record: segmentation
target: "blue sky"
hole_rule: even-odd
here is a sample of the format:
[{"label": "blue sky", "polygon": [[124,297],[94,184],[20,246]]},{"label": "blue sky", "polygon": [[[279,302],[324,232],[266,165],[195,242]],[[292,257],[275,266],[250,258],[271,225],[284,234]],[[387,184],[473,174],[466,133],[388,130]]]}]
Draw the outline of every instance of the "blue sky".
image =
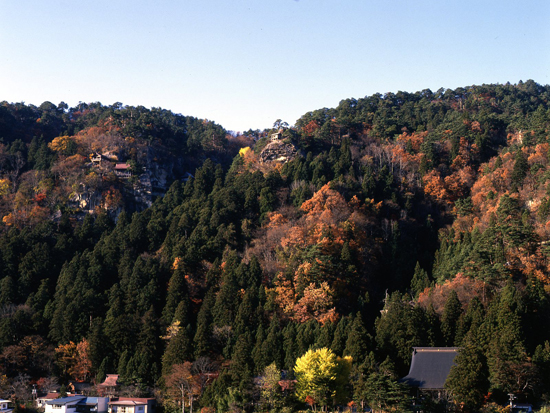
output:
[{"label": "blue sky", "polygon": [[178,113],[213,120],[228,129],[237,131],[268,128],[279,118],[291,124],[306,112],[324,107],[336,107],[340,100],[352,97],[359,98],[377,93],[460,87],[475,84],[516,82],[531,79],[541,84],[550,84],[550,2],[546,0],[429,0],[159,0],[155,1],[125,0],[50,0],[46,1],[0,0],[0,100],[40,104],[47,100],[56,104],[63,100],[72,106],[80,101],[161,107]]}]

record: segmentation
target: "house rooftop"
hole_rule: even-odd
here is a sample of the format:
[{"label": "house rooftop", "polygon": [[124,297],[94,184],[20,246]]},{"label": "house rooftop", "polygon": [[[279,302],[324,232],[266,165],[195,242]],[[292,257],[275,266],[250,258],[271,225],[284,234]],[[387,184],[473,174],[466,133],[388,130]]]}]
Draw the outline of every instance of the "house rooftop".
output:
[{"label": "house rooftop", "polygon": [[455,347],[414,347],[409,374],[400,380],[404,384],[424,390],[438,390],[442,389],[453,365],[455,365],[454,361],[459,349]]},{"label": "house rooftop", "polygon": [[[50,392],[45,395],[37,397],[40,399],[55,399],[59,398],[61,394],[58,392]],[[67,397],[75,396],[75,394],[69,394],[71,393],[67,394]]]},{"label": "house rooftop", "polygon": [[137,401],[131,400],[120,400],[118,401],[113,401],[109,402],[109,405],[128,406],[142,405],[146,405],[148,403],[146,402]]},{"label": "house rooftop", "polygon": [[63,405],[80,401],[87,398],[88,397],[80,395],[78,396],[73,396],[67,397],[51,400],[46,402],[46,404],[51,405]]}]

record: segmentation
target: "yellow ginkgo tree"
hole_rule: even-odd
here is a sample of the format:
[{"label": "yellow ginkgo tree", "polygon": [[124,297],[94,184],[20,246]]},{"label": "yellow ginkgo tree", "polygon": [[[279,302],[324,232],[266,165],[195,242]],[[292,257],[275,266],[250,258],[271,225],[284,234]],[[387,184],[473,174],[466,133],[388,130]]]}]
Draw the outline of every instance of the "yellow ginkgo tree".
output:
[{"label": "yellow ginkgo tree", "polygon": [[336,356],[330,349],[324,348],[307,351],[304,355],[297,359],[294,371],[296,378],[296,393],[299,399],[305,402],[306,398],[309,404],[317,405],[324,407],[328,405],[330,401],[336,403],[345,401],[346,391],[346,384],[348,383],[352,359],[348,357],[341,358]]}]

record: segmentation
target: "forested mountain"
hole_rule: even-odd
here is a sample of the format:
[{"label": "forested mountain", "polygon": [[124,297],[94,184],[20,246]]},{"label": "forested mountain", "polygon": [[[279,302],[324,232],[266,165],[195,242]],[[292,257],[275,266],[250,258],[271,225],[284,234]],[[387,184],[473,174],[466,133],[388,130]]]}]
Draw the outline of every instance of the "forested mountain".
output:
[{"label": "forested mountain", "polygon": [[[291,127],[278,120],[272,130],[250,131],[235,138],[213,122],[174,114],[168,110],[98,104],[52,105],[0,104],[0,312],[0,356],[5,394],[14,389],[17,380],[42,384],[54,376],[61,384],[76,380],[101,382],[107,373],[119,373],[128,393],[159,395],[169,411],[184,399],[210,411],[304,409],[306,405],[367,404],[386,409],[407,409],[407,392],[396,381],[407,373],[413,346],[455,346],[463,348],[448,383],[456,402],[471,410],[506,402],[508,392],[541,404],[550,397],[550,330],[541,327],[550,323],[550,87],[529,81],[515,85],[490,85],[379,95],[341,101],[337,108],[308,112]],[[325,389],[303,390],[303,371],[315,356],[331,361],[342,377]],[[282,143],[295,148],[291,162],[264,161],[261,155],[274,132]]]}]

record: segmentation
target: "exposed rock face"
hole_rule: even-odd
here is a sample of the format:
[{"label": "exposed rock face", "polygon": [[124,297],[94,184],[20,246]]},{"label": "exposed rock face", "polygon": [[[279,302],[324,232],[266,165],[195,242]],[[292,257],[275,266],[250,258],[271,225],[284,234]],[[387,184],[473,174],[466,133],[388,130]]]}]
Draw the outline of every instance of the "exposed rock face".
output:
[{"label": "exposed rock face", "polygon": [[288,162],[292,160],[298,155],[298,151],[294,145],[290,143],[286,143],[280,140],[276,140],[271,142],[264,148],[260,154],[260,160],[262,163],[273,162],[277,162],[284,163]]},{"label": "exposed rock face", "polygon": [[[87,164],[88,169],[99,176],[98,184],[91,186],[81,182],[71,199],[73,207],[80,209],[82,213],[93,213],[96,207],[104,207],[104,194],[110,187],[119,191],[123,198],[124,207],[129,211],[141,211],[151,206],[155,197],[163,196],[175,176],[174,171],[174,160],[169,154],[160,152],[151,147],[147,147],[142,150],[139,157],[140,166],[143,168],[138,175],[124,162],[120,163],[118,158],[111,159],[104,154],[94,155],[91,163]],[[111,176],[108,186],[101,185],[103,176]],[[112,216],[117,217],[122,208],[110,210]]]}]

